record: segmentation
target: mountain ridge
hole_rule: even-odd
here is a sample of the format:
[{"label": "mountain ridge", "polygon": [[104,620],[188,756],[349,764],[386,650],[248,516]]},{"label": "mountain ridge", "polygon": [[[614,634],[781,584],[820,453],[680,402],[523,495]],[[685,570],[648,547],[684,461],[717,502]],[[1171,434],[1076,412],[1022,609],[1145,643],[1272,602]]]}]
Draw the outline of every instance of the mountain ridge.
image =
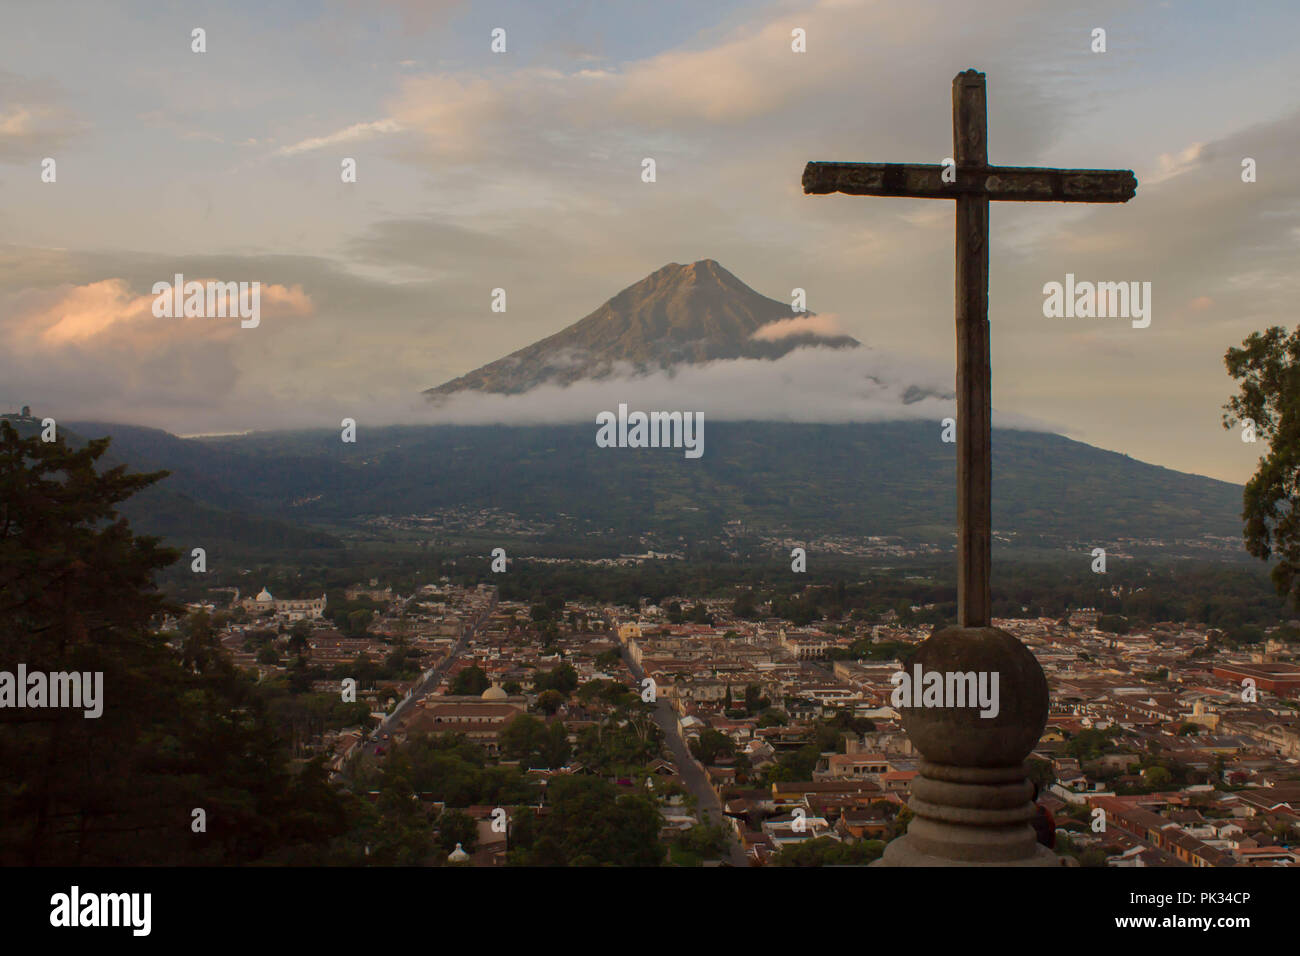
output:
[{"label": "mountain ridge", "polygon": [[[112,440],[99,465],[102,470],[124,464],[131,473],[165,470],[172,473],[122,502],[117,510],[130,521],[135,533],[154,536],[183,551],[198,544],[250,557],[289,547],[305,552],[340,548],[341,542],[334,536],[261,511],[244,493],[205,473],[211,456],[164,430],[143,426],[77,421],[60,422],[58,431],[70,448],[83,448],[90,440],[109,436]],[[11,418],[11,423],[23,438],[39,434],[39,422]]]},{"label": "mountain ridge", "polygon": [[[333,430],[262,433],[222,438],[182,439],[142,429],[122,429],[113,445],[115,455],[133,464],[176,468],[176,491],[200,500],[219,487],[223,503],[244,505],[263,517],[306,526],[436,512],[450,508],[495,509],[549,521],[562,514],[574,517],[577,527],[616,529],[630,536],[645,532],[700,541],[716,539],[733,520],[758,533],[791,532],[799,536],[890,535],[946,546],[955,527],[955,447],[939,442],[932,422],[821,423],[711,422],[705,457],[694,461],[655,449],[603,449],[594,445],[594,428],[584,425],[392,426],[367,428],[364,443],[344,445]],[[1168,469],[1054,434],[994,428],[993,529],[1018,544],[1031,542],[1110,547],[1123,540],[1214,540],[1240,554],[1242,486]],[[569,529],[562,540],[578,540],[589,531]],[[113,427],[100,425],[91,434],[113,434]]]}]

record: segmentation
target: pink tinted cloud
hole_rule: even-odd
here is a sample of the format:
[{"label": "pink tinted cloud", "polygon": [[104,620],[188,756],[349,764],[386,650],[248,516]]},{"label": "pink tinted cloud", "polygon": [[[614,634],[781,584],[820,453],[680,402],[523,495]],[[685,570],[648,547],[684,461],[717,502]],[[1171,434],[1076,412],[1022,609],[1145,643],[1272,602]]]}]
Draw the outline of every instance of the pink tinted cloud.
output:
[{"label": "pink tinted cloud", "polygon": [[[56,350],[71,345],[86,346],[112,338],[114,346],[128,343],[149,351],[176,341],[217,341],[229,339],[240,327],[238,321],[221,318],[154,317],[152,308],[155,298],[152,293],[136,294],[124,279],[113,278],[80,285],[67,285],[45,290],[24,290],[14,296],[0,321],[0,335],[11,349],[22,351]],[[313,313],[312,301],[299,285],[263,284],[259,294],[262,319],[306,316]]]}]

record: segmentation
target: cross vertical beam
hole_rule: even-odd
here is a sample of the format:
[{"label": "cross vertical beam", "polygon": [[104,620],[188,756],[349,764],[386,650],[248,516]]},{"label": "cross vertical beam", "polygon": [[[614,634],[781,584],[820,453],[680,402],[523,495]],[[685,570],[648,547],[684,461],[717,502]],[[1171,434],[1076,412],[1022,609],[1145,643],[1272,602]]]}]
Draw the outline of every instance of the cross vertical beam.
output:
[{"label": "cross vertical beam", "polygon": [[985,75],[969,69],[953,79],[953,119],[955,182],[944,165],[809,162],[803,173],[805,193],[953,199],[956,204],[956,266],[958,559],[958,615],[961,628],[983,628],[991,624],[991,375],[988,313],[989,207],[990,200],[1107,203],[1123,203],[1134,197],[1138,183],[1131,170],[1113,170],[994,166],[988,165]]},{"label": "cross vertical beam", "polygon": [[[956,258],[955,279],[957,366],[958,624],[965,627],[988,627],[991,619],[991,391],[990,332],[988,320],[989,200],[985,193],[959,195],[956,200]],[[969,170],[987,167],[986,87],[984,74],[970,69],[953,79],[953,114],[954,156],[958,181]]]}]

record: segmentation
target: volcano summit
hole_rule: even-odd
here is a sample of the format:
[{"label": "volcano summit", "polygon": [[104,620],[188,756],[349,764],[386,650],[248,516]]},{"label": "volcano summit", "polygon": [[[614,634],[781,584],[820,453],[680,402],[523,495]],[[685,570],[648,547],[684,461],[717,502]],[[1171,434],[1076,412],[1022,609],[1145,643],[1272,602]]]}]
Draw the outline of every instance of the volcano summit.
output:
[{"label": "volcano summit", "polygon": [[550,336],[424,393],[434,399],[464,390],[516,395],[545,384],[566,385],[579,381],[638,375],[719,360],[743,358],[776,359],[799,347],[857,348],[860,342],[829,327],[829,323],[810,312],[795,312],[790,305],[758,294],[711,258],[686,265],[671,263],[625,289],[584,318]]}]

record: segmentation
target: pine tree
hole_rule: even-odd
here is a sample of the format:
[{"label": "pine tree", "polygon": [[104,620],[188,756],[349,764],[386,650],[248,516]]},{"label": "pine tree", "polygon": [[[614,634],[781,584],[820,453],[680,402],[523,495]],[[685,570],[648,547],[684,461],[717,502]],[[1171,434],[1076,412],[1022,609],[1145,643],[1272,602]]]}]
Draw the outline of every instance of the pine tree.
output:
[{"label": "pine tree", "polygon": [[[286,745],[276,736],[264,695],[222,652],[207,615],[192,616],[173,647],[155,629],[161,615],[180,612],[157,591],[152,576],[178,557],[154,538],[134,535],[117,505],[163,478],[167,473],[128,474],[125,466],[101,467],[109,440],[95,440],[78,449],[21,435],[7,422],[0,422],[0,671],[102,673],[102,715],[94,719],[74,708],[0,708],[0,865],[241,864],[277,856],[302,862],[350,856],[347,848],[330,847],[353,827],[358,808],[330,786],[320,765],[295,778],[288,770]],[[198,809],[207,826],[197,827]]]}]

